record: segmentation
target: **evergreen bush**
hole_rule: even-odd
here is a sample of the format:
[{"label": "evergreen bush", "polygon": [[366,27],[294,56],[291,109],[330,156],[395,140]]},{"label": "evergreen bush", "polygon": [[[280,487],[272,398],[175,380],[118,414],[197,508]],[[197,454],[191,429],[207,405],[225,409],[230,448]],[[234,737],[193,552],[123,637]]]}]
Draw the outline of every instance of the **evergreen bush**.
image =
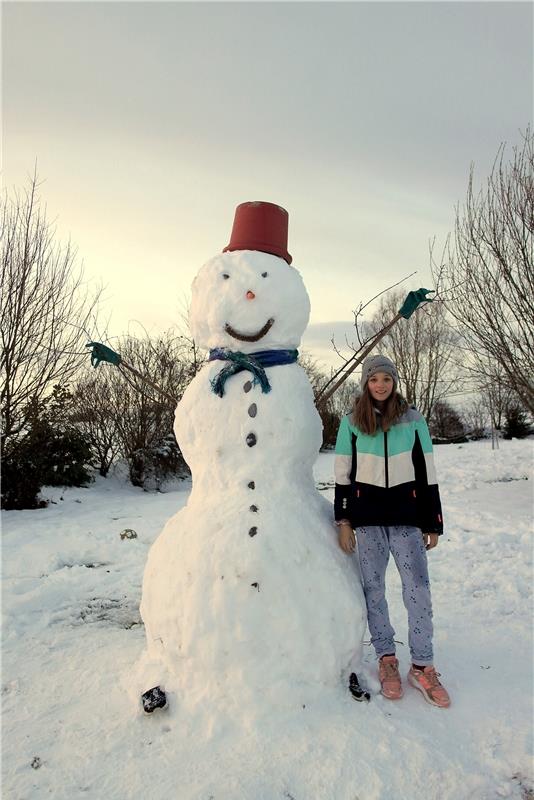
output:
[{"label": "evergreen bush", "polygon": [[531,431],[531,427],[528,420],[528,415],[525,409],[518,403],[511,403],[507,408],[505,412],[504,439],[520,438],[524,438],[529,435]]},{"label": "evergreen bush", "polygon": [[448,403],[444,401],[438,401],[433,406],[429,422],[429,429],[434,443],[459,443],[468,441],[465,435],[465,428],[459,413]]},{"label": "evergreen bush", "polygon": [[27,426],[18,437],[10,437],[4,441],[4,451],[2,477],[2,509],[29,509],[47,506],[47,502],[38,496],[43,486],[85,486],[92,480],[87,468],[91,463],[91,451],[89,442],[83,433],[67,421],[70,394],[65,388],[56,386],[51,396],[38,403],[34,402],[27,415]]},{"label": "evergreen bush", "polygon": [[170,479],[178,477],[184,477],[190,473],[173,434],[169,434],[157,443],[135,450],[128,459],[130,480],[133,485],[141,487],[147,491],[158,491],[164,483]]}]

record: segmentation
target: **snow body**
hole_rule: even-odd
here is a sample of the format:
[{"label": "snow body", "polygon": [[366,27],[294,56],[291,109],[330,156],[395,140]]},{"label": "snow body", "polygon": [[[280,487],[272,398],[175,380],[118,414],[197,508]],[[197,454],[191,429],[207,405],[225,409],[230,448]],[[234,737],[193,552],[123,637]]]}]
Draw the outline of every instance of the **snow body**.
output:
[{"label": "snow body", "polygon": [[[282,704],[304,701],[311,689],[339,682],[342,675],[358,664],[365,624],[365,604],[355,559],[346,557],[338,547],[331,506],[315,489],[312,471],[321,443],[321,421],[314,405],[312,390],[304,370],[297,363],[266,368],[272,391],[264,394],[247,370],[228,378],[222,399],[212,391],[211,381],[228,362],[216,360],[205,365],[190,384],[176,410],[175,433],[194,480],[188,505],[171,518],[150,550],[144,577],[141,613],[146,626],[148,650],[144,665],[144,690],[157,683],[191,702],[220,695],[235,705],[253,703],[259,692]],[[207,348],[222,347],[243,352],[297,347],[309,317],[309,300],[298,271],[279,258],[255,251],[241,251],[216,257],[203,267],[192,286],[191,325],[197,343]],[[233,338],[224,327],[250,336],[272,319],[272,326],[258,342],[246,342]]]}]

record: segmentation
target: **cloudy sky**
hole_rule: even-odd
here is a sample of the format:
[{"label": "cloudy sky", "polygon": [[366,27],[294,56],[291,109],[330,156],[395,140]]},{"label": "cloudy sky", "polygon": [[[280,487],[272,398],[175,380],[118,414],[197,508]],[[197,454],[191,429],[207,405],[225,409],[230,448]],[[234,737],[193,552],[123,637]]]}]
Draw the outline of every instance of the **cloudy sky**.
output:
[{"label": "cloudy sky", "polygon": [[57,220],[57,236],[75,241],[89,278],[103,282],[111,319],[110,334],[121,334],[134,319],[155,331],[174,323],[198,267],[228,244],[235,206],[245,200],[270,200],[286,207],[290,215],[290,251],[306,282],[312,304],[312,324],[304,343],[321,357],[320,345],[350,320],[355,305],[413,270],[420,271],[407,288],[429,284],[428,240],[442,241],[453,223],[454,204],[463,198],[471,161],[482,180],[501,142],[516,143],[532,116],[533,80],[533,7],[531,3],[387,2],[46,3],[3,3],[3,180],[6,188],[23,186],[36,161],[49,216]]}]

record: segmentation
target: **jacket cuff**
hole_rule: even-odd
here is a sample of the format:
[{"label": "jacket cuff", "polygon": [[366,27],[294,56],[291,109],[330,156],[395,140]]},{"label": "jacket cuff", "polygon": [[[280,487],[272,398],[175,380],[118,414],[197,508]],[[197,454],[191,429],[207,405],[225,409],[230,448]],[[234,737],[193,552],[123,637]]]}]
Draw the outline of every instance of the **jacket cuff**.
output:
[{"label": "jacket cuff", "polygon": [[436,533],[440,536],[443,532],[443,524],[440,519],[440,521],[436,521],[435,518],[431,521],[423,521],[420,525],[421,529],[423,533]]},{"label": "jacket cuff", "polygon": [[334,510],[335,520],[338,521],[344,519],[350,519],[350,509],[349,505],[351,489],[351,485],[342,485],[336,483],[335,487]]}]

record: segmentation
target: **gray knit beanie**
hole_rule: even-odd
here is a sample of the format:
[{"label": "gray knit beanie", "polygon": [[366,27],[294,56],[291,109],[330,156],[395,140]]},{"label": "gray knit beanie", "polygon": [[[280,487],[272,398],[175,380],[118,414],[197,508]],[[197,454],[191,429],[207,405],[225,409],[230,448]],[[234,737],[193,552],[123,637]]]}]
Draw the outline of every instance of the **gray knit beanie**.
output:
[{"label": "gray knit beanie", "polygon": [[366,358],[362,365],[361,386],[362,391],[363,391],[368,380],[371,376],[379,372],[383,372],[388,374],[392,377],[396,384],[398,384],[399,380],[397,369],[391,360],[385,356],[381,355],[377,355]]}]

